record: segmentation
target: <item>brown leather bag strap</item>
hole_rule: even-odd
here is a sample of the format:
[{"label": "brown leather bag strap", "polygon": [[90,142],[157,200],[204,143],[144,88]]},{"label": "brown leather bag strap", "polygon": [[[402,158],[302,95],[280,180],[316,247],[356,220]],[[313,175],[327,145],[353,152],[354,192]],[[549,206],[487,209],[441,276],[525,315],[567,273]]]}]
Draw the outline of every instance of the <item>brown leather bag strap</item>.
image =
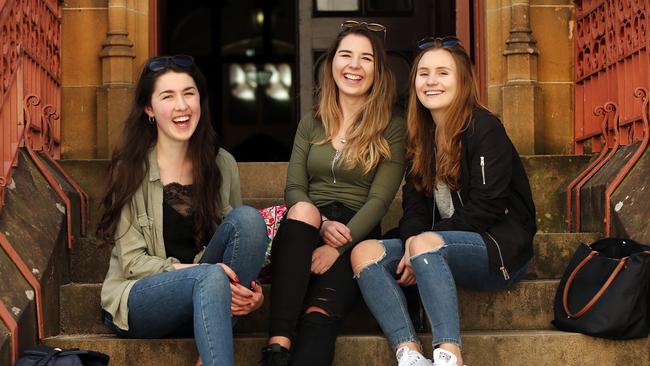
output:
[{"label": "brown leather bag strap", "polygon": [[570,287],[577,273],[594,257],[599,255],[599,253],[595,251],[591,251],[591,253],[580,262],[573,271],[566,282],[563,294],[563,306],[568,318],[579,318],[592,308],[592,306],[596,303],[611,284],[619,273],[624,267],[628,260],[628,257],[622,258],[607,280],[600,289],[594,296],[581,310],[574,314],[571,313],[568,306],[568,295]]}]

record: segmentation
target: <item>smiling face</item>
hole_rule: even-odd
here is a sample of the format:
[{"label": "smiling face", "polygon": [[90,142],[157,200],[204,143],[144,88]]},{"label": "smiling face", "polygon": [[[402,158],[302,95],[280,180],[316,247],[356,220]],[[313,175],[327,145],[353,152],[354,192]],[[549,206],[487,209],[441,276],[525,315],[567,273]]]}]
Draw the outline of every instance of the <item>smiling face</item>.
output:
[{"label": "smiling face", "polygon": [[452,103],[457,93],[458,87],[457,66],[452,56],[448,51],[441,49],[437,49],[426,52],[418,63],[415,81],[415,88],[418,99],[422,105],[430,111],[433,117],[436,122],[443,122],[444,116],[446,111]]},{"label": "smiling face", "polygon": [[193,78],[188,74],[171,71],[159,76],[155,83],[154,90],[151,97],[151,104],[144,109],[148,116],[155,117],[158,133],[158,142],[162,139],[172,142],[187,142],[195,131],[201,114],[200,99],[199,91]]},{"label": "smiling face", "polygon": [[339,90],[340,97],[351,97],[353,98],[366,97],[374,81],[375,67],[375,57],[370,40],[364,36],[357,34],[349,34],[342,39],[337,49],[332,62],[332,72],[333,78]]}]

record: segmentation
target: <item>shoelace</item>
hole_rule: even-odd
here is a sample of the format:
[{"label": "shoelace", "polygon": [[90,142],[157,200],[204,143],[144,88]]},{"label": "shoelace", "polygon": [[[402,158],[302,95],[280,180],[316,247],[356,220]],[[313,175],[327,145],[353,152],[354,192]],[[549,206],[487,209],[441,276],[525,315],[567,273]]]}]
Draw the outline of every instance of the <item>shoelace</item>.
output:
[{"label": "shoelace", "polygon": [[407,361],[409,366],[413,366],[418,364],[422,359],[423,361],[423,356],[417,352],[411,350],[407,348],[403,350],[402,349],[401,356],[399,358],[401,362],[403,358]]}]

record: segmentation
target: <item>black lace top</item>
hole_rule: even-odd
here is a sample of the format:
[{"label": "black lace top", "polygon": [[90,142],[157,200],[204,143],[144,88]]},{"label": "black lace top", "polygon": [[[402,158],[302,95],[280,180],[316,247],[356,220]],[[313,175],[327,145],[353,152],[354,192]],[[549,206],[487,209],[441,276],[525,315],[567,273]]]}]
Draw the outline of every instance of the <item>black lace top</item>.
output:
[{"label": "black lace top", "polygon": [[195,256],[199,251],[194,242],[194,225],[193,221],[194,217],[194,209],[192,199],[192,185],[183,185],[173,182],[163,187],[163,238],[165,245],[166,255],[177,259],[182,263],[192,263]]}]

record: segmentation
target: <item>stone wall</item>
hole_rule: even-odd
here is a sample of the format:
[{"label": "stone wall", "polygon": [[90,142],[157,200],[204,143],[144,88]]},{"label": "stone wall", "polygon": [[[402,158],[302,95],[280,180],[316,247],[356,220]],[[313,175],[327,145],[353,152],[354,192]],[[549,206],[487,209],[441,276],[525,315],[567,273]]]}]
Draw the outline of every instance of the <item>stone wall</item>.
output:
[{"label": "stone wall", "polygon": [[149,55],[149,0],[133,0],[117,1],[115,5],[112,0],[70,0],[63,3],[62,38],[62,111],[61,115],[62,137],[62,155],[64,159],[74,159],[95,158],[104,154],[98,147],[106,137],[100,135],[101,132],[108,133],[106,125],[98,126],[97,120],[106,114],[110,115],[124,113],[131,101],[130,96],[117,100],[102,101],[97,92],[107,83],[100,56],[109,32],[109,7],[123,8],[128,39],[133,43],[132,50],[135,56],[132,62],[132,80],[136,80],[141,66]]},{"label": "stone wall", "polygon": [[[529,137],[521,140],[527,141],[534,137],[534,150],[527,153],[544,154],[560,154],[572,152],[573,124],[573,27],[574,6],[571,0],[531,0],[525,2],[529,5],[530,29],[535,40],[535,45],[538,51],[535,70],[530,71],[535,77],[539,91],[540,108],[536,112],[538,125],[527,131]],[[509,115],[505,109],[512,108],[504,98],[504,87],[509,79],[507,61],[504,55],[511,28],[511,15],[514,7],[521,4],[522,0],[485,0],[486,34],[485,32],[488,107],[500,116]],[[504,121],[509,130],[515,130],[518,124],[530,123],[528,115],[519,116],[515,115]]]},{"label": "stone wall", "polygon": [[[488,98],[487,103],[490,109],[502,116],[514,139],[526,141],[533,139],[534,147],[524,153],[547,154],[559,154],[572,152],[573,98],[573,25],[574,7],[571,0],[529,0],[529,23],[538,53],[531,74],[534,74],[537,105],[531,105],[528,111],[519,112],[524,106],[509,114],[507,109],[513,107],[511,102],[504,101],[504,87],[509,79],[507,59],[504,53],[511,28],[511,17],[514,7],[521,5],[522,0],[485,0],[485,39]],[[98,92],[107,82],[103,71],[100,53],[109,31],[109,8],[125,7],[127,37],[132,43],[132,50],[135,56],[132,62],[133,80],[137,79],[140,67],[149,54],[149,0],[69,0],[63,4],[62,113],[62,149],[64,158],[72,159],[106,157],[111,139],[111,131],[120,130],[113,120],[118,120],[130,101],[128,89],[124,95],[98,96]],[[311,86],[311,53],[311,49],[301,51],[300,56],[303,60],[301,70],[302,86]],[[302,109],[310,99],[303,91],[301,103]],[[301,26],[300,31],[310,36],[312,31]],[[340,19],[334,19],[330,28],[335,29]],[[532,103],[526,99],[519,104]],[[523,133],[513,132],[518,127]]]}]

